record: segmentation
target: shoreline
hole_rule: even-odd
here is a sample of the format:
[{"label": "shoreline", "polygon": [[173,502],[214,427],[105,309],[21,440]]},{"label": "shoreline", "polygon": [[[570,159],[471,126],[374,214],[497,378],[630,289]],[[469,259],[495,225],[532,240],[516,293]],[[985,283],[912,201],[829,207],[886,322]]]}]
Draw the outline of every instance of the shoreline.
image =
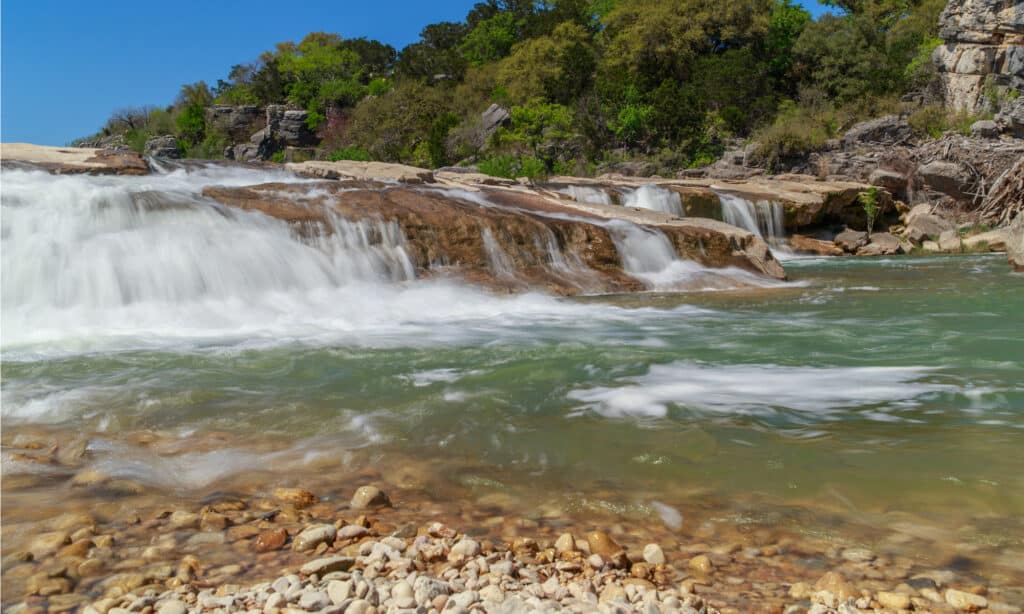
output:
[{"label": "shoreline", "polygon": [[[693,507],[668,507],[652,518],[610,509],[603,514],[524,514],[499,493],[476,498],[397,485],[370,467],[333,475],[288,475],[253,481],[248,488],[215,485],[191,496],[152,490],[129,480],[105,477],[87,466],[76,471],[62,512],[39,522],[27,522],[32,488],[19,490],[4,462],[4,610],[14,612],[86,612],[287,611],[403,611],[409,590],[392,586],[405,579],[416,601],[408,611],[518,611],[531,606],[579,611],[826,612],[892,611],[895,603],[923,612],[980,611],[1013,613],[1024,594],[1024,586],[1011,569],[986,572],[954,559],[930,562],[878,542],[876,548],[857,540],[837,515],[830,530],[795,529],[780,523],[759,523],[741,512],[696,491],[691,496]],[[429,577],[448,583],[453,605],[419,601],[416,596]],[[44,442],[20,439],[22,459],[48,453]],[[346,602],[364,581],[363,605]],[[491,568],[508,564],[512,572],[495,575]],[[16,448],[5,436],[7,460]],[[52,453],[74,455],[73,446]],[[906,528],[927,534],[927,525]],[[61,492],[45,482],[37,488]]]}]

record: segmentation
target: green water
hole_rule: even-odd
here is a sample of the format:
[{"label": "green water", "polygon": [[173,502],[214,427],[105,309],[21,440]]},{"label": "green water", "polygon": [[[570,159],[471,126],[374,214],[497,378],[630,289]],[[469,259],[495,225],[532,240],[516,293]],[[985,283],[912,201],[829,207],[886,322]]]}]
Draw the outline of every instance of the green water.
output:
[{"label": "green water", "polygon": [[[624,501],[654,497],[678,500],[695,491],[753,501],[811,504],[866,513],[900,510],[942,518],[981,515],[1011,517],[1024,511],[1024,284],[1000,257],[797,260],[788,263],[792,287],[751,292],[607,297],[564,301],[555,314],[501,323],[478,317],[445,323],[447,333],[431,338],[408,323],[408,344],[400,336],[253,345],[204,341],[152,350],[122,349],[33,358],[29,349],[6,358],[4,368],[5,419],[13,424],[42,422],[91,431],[116,441],[118,433],[149,429],[183,438],[220,430],[235,434],[230,452],[241,455],[190,477],[200,487],[243,468],[248,437],[326,454],[362,449],[451,466],[451,481],[476,480],[543,493],[613,491]],[[156,484],[181,485],[135,452],[125,472]],[[115,470],[119,447],[96,452]]]}]

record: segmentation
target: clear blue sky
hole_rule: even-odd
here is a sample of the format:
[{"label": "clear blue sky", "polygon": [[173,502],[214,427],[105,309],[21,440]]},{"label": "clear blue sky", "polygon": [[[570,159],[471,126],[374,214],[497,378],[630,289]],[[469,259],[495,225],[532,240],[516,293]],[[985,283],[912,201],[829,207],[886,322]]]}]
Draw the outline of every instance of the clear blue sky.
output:
[{"label": "clear blue sky", "polygon": [[[156,2],[148,0],[101,0],[2,0],[2,65],[0,75],[0,141],[61,145],[96,131],[115,108],[147,104],[164,105],[172,102],[182,84],[203,80],[211,84],[226,76],[232,65],[250,61],[279,41],[298,40],[311,31],[336,32],[345,37],[369,37],[400,47],[416,40],[422,27],[432,22],[462,19],[476,0],[301,0],[290,2],[255,0],[223,0]],[[823,11],[816,1],[800,2],[816,15]]]}]

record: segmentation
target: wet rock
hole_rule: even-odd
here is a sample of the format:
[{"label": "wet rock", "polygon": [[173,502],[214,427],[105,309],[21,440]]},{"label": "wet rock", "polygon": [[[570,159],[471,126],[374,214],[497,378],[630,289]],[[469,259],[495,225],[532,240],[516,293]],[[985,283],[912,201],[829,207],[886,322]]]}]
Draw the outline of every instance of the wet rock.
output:
[{"label": "wet rock", "polygon": [[1006,251],[1011,238],[1009,229],[997,229],[991,231],[979,233],[965,238],[962,241],[963,248],[968,251],[980,251],[999,252]]},{"label": "wet rock", "polygon": [[60,549],[57,553],[58,558],[85,558],[93,545],[91,540],[87,539],[81,539],[70,544]]},{"label": "wet rock", "polygon": [[214,512],[205,512],[200,519],[200,528],[204,531],[220,531],[225,529],[229,523],[227,517],[222,514]]},{"label": "wet rock", "polygon": [[66,545],[70,542],[70,537],[66,532],[60,531],[39,534],[29,542],[27,550],[32,553],[34,559],[38,560],[56,553],[62,547]]},{"label": "wet rock", "polygon": [[706,576],[714,573],[715,568],[714,564],[708,556],[703,554],[692,557],[688,563],[689,569],[698,574]]},{"label": "wet rock", "polygon": [[659,545],[651,543],[645,546],[642,555],[645,562],[653,564],[666,564],[666,558],[663,551]]},{"label": "wet rock", "polygon": [[911,608],[911,600],[909,595],[895,592],[881,591],[876,594],[876,599],[883,607],[898,610],[907,610]]},{"label": "wet rock", "polygon": [[330,573],[333,571],[347,571],[355,564],[355,560],[351,557],[327,557],[306,563],[299,571],[306,575],[322,575]]},{"label": "wet rock", "polygon": [[364,509],[372,507],[390,506],[390,502],[386,494],[378,488],[368,484],[357,489],[349,505],[354,509]]},{"label": "wet rock", "polygon": [[176,529],[192,529],[197,527],[200,519],[198,514],[191,512],[179,510],[172,513],[168,519],[168,522],[171,528]]},{"label": "wet rock", "polygon": [[840,574],[834,571],[829,571],[822,576],[814,585],[814,591],[825,591],[831,593],[842,601],[858,596],[858,594],[852,585]]},{"label": "wet rock", "polygon": [[316,547],[322,543],[328,543],[333,541],[336,536],[336,530],[333,525],[325,524],[313,525],[306,528],[294,538],[293,545],[293,550],[298,551],[310,550]]},{"label": "wet rock", "polygon": [[561,553],[576,551],[575,539],[571,533],[562,533],[556,541],[554,545],[556,552]]},{"label": "wet rock", "polygon": [[254,550],[258,552],[267,552],[281,549],[287,541],[288,536],[287,531],[283,528],[264,530],[257,537],[253,544]]},{"label": "wet rock", "polygon": [[978,611],[987,607],[988,602],[985,597],[971,593],[950,588],[945,591],[944,596],[946,603],[961,611],[972,612]]},{"label": "wet rock", "polygon": [[609,559],[623,551],[622,547],[610,537],[602,531],[594,531],[587,534],[587,542],[591,553],[599,555],[604,559]]},{"label": "wet rock", "polygon": [[315,494],[307,490],[300,488],[276,488],[273,493],[274,499],[283,504],[291,505],[297,509],[303,509],[309,507],[318,503],[318,499]]}]

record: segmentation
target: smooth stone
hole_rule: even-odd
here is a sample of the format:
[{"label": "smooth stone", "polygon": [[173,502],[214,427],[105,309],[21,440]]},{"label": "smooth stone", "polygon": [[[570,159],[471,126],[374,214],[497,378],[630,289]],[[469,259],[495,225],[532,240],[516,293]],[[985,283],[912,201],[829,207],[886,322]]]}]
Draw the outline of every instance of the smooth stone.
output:
[{"label": "smooth stone", "polygon": [[622,551],[621,546],[606,534],[600,531],[593,531],[587,535],[587,540],[591,553],[600,555],[604,558],[609,559],[614,555]]},{"label": "smooth stone", "polygon": [[643,550],[643,559],[647,562],[652,564],[661,565],[666,563],[666,558],[662,549],[658,544],[651,543],[646,545]]},{"label": "smooth stone", "polygon": [[368,531],[365,527],[358,525],[346,525],[337,531],[337,537],[340,539],[349,539],[361,537],[366,535]]},{"label": "smooth stone", "polygon": [[841,602],[853,597],[859,596],[854,588],[843,576],[838,573],[833,571],[829,571],[822,576],[814,585],[814,590],[828,592],[838,597]]},{"label": "smooth stone", "polygon": [[355,563],[354,557],[336,556],[331,556],[314,560],[307,563],[300,568],[300,573],[307,575],[311,575],[316,574],[321,576],[327,573],[339,571],[346,571],[352,567]]},{"label": "smooth stone", "polygon": [[283,528],[264,530],[257,537],[253,544],[253,549],[258,552],[267,552],[281,549],[287,541],[288,535],[287,531]]},{"label": "smooth stone", "polygon": [[307,490],[300,488],[276,488],[273,493],[273,497],[278,501],[292,506],[297,509],[301,509],[315,505],[319,501],[317,496],[313,493]]},{"label": "smooth stone", "polygon": [[898,610],[905,610],[910,609],[911,605],[910,596],[905,594],[885,591],[879,591],[876,596],[876,599],[883,607]]},{"label": "smooth stone", "polygon": [[356,599],[350,603],[346,609],[344,610],[345,614],[366,614],[373,606],[370,602],[364,599]]},{"label": "smooth stone", "polygon": [[458,556],[469,557],[476,556],[480,551],[480,545],[475,541],[468,538],[463,538],[452,547],[449,554],[449,558],[450,560]]},{"label": "smooth stone", "polygon": [[957,609],[969,612],[974,612],[987,607],[988,603],[985,597],[971,593],[954,589],[946,589],[944,596],[947,603]]},{"label": "smooth stone", "polygon": [[304,609],[308,611],[318,611],[332,604],[325,591],[316,591],[314,592],[305,592],[300,598],[298,604]]},{"label": "smooth stone", "polygon": [[871,551],[864,548],[849,548],[844,550],[841,555],[843,559],[853,562],[869,562],[875,559],[877,557]]},{"label": "smooth stone", "polygon": [[322,543],[334,541],[336,534],[336,530],[334,526],[329,524],[320,524],[307,527],[293,539],[293,550],[300,551],[313,549]]},{"label": "smooth stone", "polygon": [[688,566],[692,571],[701,575],[709,575],[713,573],[715,569],[714,564],[707,555],[698,555],[690,559]]},{"label": "smooth stone", "polygon": [[29,544],[27,550],[32,553],[33,557],[37,560],[56,553],[62,547],[70,542],[70,538],[68,534],[62,531],[38,534]]},{"label": "smooth stone", "polygon": [[378,488],[368,484],[357,489],[349,505],[354,509],[364,509],[370,507],[390,506],[390,502],[386,494]]},{"label": "smooth stone", "polygon": [[169,518],[168,521],[171,527],[177,529],[189,529],[197,527],[200,519],[198,514],[191,512],[178,510],[172,513]]},{"label": "smooth stone", "polygon": [[175,600],[164,601],[159,603],[156,610],[156,614],[186,614],[187,610],[187,605],[180,600],[174,599]]},{"label": "smooth stone", "polygon": [[571,533],[563,533],[556,541],[554,545],[555,550],[559,553],[572,552],[576,550],[575,539]]}]

